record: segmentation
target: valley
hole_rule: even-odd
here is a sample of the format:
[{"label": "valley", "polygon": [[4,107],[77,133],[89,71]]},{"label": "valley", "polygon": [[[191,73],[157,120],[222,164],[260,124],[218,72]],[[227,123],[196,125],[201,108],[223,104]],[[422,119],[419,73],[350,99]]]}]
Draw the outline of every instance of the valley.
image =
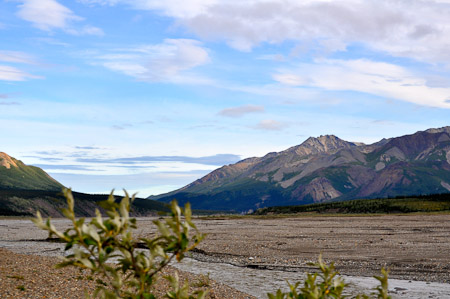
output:
[{"label": "valley", "polygon": [[[345,141],[331,135],[309,138],[303,143],[278,153],[270,153],[263,157],[245,159],[235,164],[226,165],[182,188],[166,194],[136,199],[131,209],[132,217],[139,217],[136,237],[151,237],[155,232],[152,222],[159,211],[167,211],[167,203],[175,198],[182,205],[191,201],[196,216],[206,212],[216,216],[197,216],[195,222],[200,231],[208,235],[183,264],[173,266],[187,272],[205,275],[212,272],[212,278],[237,290],[243,299],[248,294],[262,299],[266,293],[286,286],[285,280],[302,280],[306,272],[314,272],[315,268],[311,266],[321,254],[327,262],[334,262],[337,269],[352,285],[351,292],[361,292],[374,286],[372,276],[377,275],[382,267],[390,268],[391,294],[401,298],[444,297],[450,293],[450,213],[449,182],[450,126],[381,141],[370,145]],[[65,206],[60,184],[38,167],[29,166],[3,153],[0,158],[0,215],[20,217],[33,215],[37,209],[45,216],[57,217],[53,223],[61,229],[67,228],[71,223],[61,217],[61,208]],[[18,254],[56,256],[64,255],[63,244],[46,240],[47,233],[37,228],[27,218],[11,219],[0,219],[0,248]],[[106,195],[74,192],[76,216],[93,217],[96,203],[106,199]],[[240,216],[235,214],[255,212],[252,215]]]}]

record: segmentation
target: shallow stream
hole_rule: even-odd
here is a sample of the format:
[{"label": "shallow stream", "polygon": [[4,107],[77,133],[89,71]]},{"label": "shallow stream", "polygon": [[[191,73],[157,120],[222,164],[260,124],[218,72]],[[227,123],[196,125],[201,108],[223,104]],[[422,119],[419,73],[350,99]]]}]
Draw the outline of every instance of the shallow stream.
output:
[{"label": "shallow stream", "polygon": [[[288,290],[286,279],[291,282],[302,281],[305,277],[304,272],[296,272],[273,270],[266,270],[241,267],[223,263],[217,263],[203,262],[190,258],[185,258],[181,264],[174,263],[173,266],[181,270],[197,274],[201,274],[208,275],[212,279],[230,286],[236,289],[259,298],[267,298],[267,292],[274,293],[277,289]],[[432,298],[450,298],[450,284],[446,284],[442,283],[389,279],[389,289],[393,298],[409,298],[413,299]],[[343,276],[344,281],[351,284],[349,291],[361,293],[373,288],[378,285],[378,281],[371,277]]]}]

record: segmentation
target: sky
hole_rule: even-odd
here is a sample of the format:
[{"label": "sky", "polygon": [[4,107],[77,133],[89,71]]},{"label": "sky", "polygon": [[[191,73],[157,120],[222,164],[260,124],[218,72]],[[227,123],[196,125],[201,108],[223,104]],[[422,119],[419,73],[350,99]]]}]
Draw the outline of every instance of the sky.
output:
[{"label": "sky", "polygon": [[124,188],[143,197],[180,188],[219,167],[245,158],[283,150],[301,143],[310,136],[333,134],[344,140],[370,143],[427,129],[450,125],[450,0],[165,0],[0,0],[0,150],[30,165],[41,167],[64,185],[80,192],[103,193]]}]

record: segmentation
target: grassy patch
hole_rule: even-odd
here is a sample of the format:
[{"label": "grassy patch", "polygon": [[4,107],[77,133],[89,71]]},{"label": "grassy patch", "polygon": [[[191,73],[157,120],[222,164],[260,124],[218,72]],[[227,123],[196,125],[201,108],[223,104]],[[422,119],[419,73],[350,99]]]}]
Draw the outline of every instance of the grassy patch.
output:
[{"label": "grassy patch", "polygon": [[25,286],[24,285],[20,285],[16,287],[17,289],[21,291],[25,291]]},{"label": "grassy patch", "polygon": [[210,274],[208,273],[207,275],[201,274],[200,275],[197,280],[197,281],[192,284],[193,286],[198,288],[205,287],[209,287],[211,283],[210,278]]},{"label": "grassy patch", "polygon": [[392,213],[443,212],[450,212],[450,194],[434,194],[436,195],[406,197],[402,197],[379,199],[367,199],[325,203],[296,206],[267,207],[258,210],[253,214],[258,215],[285,214],[309,214],[313,213],[328,214],[387,214]]},{"label": "grassy patch", "polygon": [[20,275],[9,275],[6,277],[15,279],[20,280],[24,280],[24,277]]}]

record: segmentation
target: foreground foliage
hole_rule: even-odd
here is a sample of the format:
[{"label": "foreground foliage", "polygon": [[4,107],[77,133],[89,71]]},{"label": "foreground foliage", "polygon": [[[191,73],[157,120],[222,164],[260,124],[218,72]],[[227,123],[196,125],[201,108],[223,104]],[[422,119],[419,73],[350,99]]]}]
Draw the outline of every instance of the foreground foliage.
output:
[{"label": "foreground foliage", "polygon": [[[156,298],[153,292],[153,286],[159,278],[161,271],[174,259],[181,261],[189,250],[194,249],[205,236],[197,231],[195,224],[191,220],[191,211],[189,203],[182,210],[174,200],[170,208],[170,216],[163,221],[156,220],[152,222],[157,226],[157,234],[151,239],[142,238],[138,239],[133,238],[132,230],[137,228],[136,219],[129,217],[130,205],[134,198],[127,195],[118,203],[112,193],[107,200],[98,204],[106,211],[107,218],[103,217],[97,208],[95,217],[87,224],[85,218],[76,219],[74,209],[74,199],[70,189],[65,189],[64,193],[69,207],[62,210],[64,216],[72,221],[72,227],[63,232],[59,231],[48,218],[45,223],[39,211],[33,221],[39,228],[49,231],[49,237],[56,235],[66,244],[65,250],[73,249],[73,253],[66,256],[57,267],[75,266],[81,269],[88,269],[100,278],[96,280],[97,288],[93,295],[94,297],[109,298],[151,299]],[[326,265],[320,256],[318,263],[313,265],[318,267],[319,272],[312,274],[308,273],[302,288],[299,282],[289,285],[290,291],[285,294],[280,289],[274,294],[268,294],[269,299],[297,299],[346,298],[345,291],[347,285],[335,269],[334,264]],[[163,277],[168,280],[171,288],[165,295],[167,298],[178,299],[205,298],[206,291],[197,291],[190,295],[188,283],[180,284],[179,277],[176,275]],[[388,299],[388,272],[382,269],[382,275],[376,278],[381,283],[371,295],[381,299]],[[203,276],[198,283],[198,287],[210,286],[209,276]],[[352,297],[363,299],[370,295],[360,294]],[[138,250],[140,244],[145,244],[146,250]]]},{"label": "foreground foliage", "polygon": [[[49,236],[56,235],[66,243],[65,251],[73,248],[73,253],[65,257],[58,267],[75,266],[84,269],[89,269],[94,274],[98,274],[101,278],[97,279],[97,288],[93,297],[112,298],[156,298],[152,292],[152,286],[158,278],[158,274],[174,259],[181,262],[186,252],[196,247],[203,237],[197,230],[191,219],[191,210],[188,203],[183,210],[177,205],[176,201],[172,201],[170,216],[163,221],[155,220],[154,223],[158,230],[157,236],[150,239],[134,239],[131,229],[136,229],[136,218],[129,218],[130,203],[135,197],[130,198],[127,194],[118,204],[111,193],[108,200],[98,203],[106,212],[108,218],[103,218],[99,210],[96,210],[96,216],[89,224],[85,223],[85,218],[76,219],[74,212],[74,201],[71,191],[67,189],[63,191],[67,199],[68,208],[63,209],[63,214],[72,221],[73,226],[64,232],[58,231],[48,218],[45,224],[39,212],[33,222],[39,227],[49,232]],[[173,288],[165,295],[169,298],[204,298],[205,292],[198,291],[195,297],[189,293],[187,284],[180,286],[177,276],[167,278]],[[137,250],[138,242],[144,243],[148,250]],[[190,236],[191,229],[195,231],[194,235]]]},{"label": "foreground foliage", "polygon": [[286,292],[282,292],[280,289],[275,293],[271,293],[267,294],[269,299],[316,299],[339,298],[347,298],[366,299],[370,298],[387,299],[391,298],[388,294],[388,272],[383,268],[381,271],[381,276],[374,276],[381,284],[375,288],[371,294],[357,294],[352,296],[345,294],[345,290],[348,286],[336,270],[332,262],[329,266],[323,261],[320,255],[318,262],[314,266],[318,267],[319,272],[311,274],[312,273],[307,273],[307,277],[304,282],[302,288],[300,281],[294,284],[288,283],[290,291]]}]

